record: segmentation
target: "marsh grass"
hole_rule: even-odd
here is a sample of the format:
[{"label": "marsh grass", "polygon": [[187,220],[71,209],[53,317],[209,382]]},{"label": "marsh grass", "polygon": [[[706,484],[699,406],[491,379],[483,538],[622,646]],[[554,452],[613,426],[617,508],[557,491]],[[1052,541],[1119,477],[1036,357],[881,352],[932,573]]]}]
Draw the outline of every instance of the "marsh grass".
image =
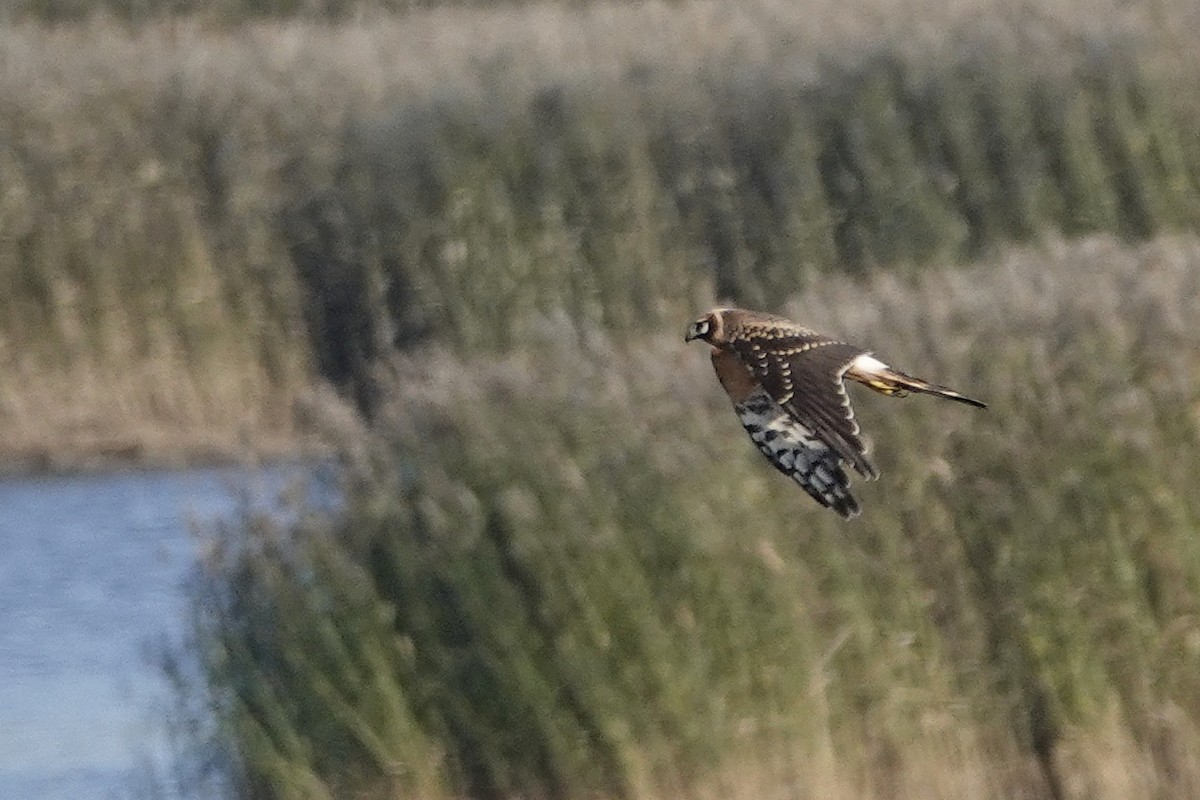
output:
[{"label": "marsh grass", "polygon": [[198,585],[196,650],[210,682],[208,695],[246,796],[297,797],[1069,797],[1188,796],[1200,789],[1197,598],[1200,594],[1198,464],[1200,242],[1165,238],[1137,248],[1095,237],[1080,244],[1014,251],[965,269],[930,269],[915,277],[819,278],[787,310],[818,328],[877,345],[882,357],[988,400],[985,413],[922,397],[900,401],[857,393],[854,399],[883,475],[857,488],[866,511],[848,524],[821,510],[762,462],[731,416],[701,349],[685,347],[677,330],[626,342],[562,318],[537,325],[533,346],[496,359],[434,350],[392,360],[384,405],[371,435],[340,417],[348,457],[345,513],[288,528],[257,520],[222,538]]},{"label": "marsh grass", "polygon": [[1196,8],[1184,1],[1099,5],[1070,0],[1020,10],[990,3],[750,3],[532,5],[427,9],[393,17],[372,11],[334,25],[291,19],[237,25],[189,14],[128,27],[103,18],[72,25],[5,24],[0,30],[0,362],[0,436],[6,456],[81,450],[147,451],[189,439],[214,443],[294,437],[296,401],[319,375],[371,410],[382,400],[373,365],[392,350],[434,341],[462,350],[505,351],[537,336],[533,320],[561,313],[623,337],[683,319],[716,296],[772,308],[827,272],[915,271],[930,263],[969,260],[1001,244],[1054,232],[1110,231],[1131,240],[1198,225],[1200,170]]}]

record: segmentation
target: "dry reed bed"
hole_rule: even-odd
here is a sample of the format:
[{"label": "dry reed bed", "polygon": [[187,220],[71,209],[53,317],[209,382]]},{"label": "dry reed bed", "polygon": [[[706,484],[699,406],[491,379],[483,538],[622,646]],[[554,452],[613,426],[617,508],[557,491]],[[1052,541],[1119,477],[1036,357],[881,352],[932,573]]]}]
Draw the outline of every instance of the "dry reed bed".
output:
[{"label": "dry reed bed", "polygon": [[819,277],[787,310],[814,325],[878,347],[880,355],[989,400],[986,413],[918,397],[902,401],[856,393],[855,401],[884,475],[859,489],[867,511],[849,524],[823,511],[761,462],[729,413],[700,347],[684,347],[679,330],[625,344],[562,320],[544,322],[527,349],[496,360],[434,352],[396,360],[375,435],[344,421],[330,424],[348,454],[347,509],[333,520],[312,517],[290,529],[251,519],[220,537],[196,590],[196,649],[217,727],[208,731],[242,797],[624,797],[927,798],[1192,796],[1200,790],[1199,546],[1200,448],[1200,241],[1183,237],[1132,248],[1101,238],[992,258],[967,270],[929,269],[914,279]]},{"label": "dry reed bed", "polygon": [[259,436],[294,436],[294,402],[318,374],[374,406],[372,364],[391,349],[433,337],[469,348],[510,347],[531,334],[531,320],[561,312],[616,332],[676,320],[716,295],[772,306],[826,269],[904,268],[972,256],[993,243],[1058,228],[1072,234],[1105,229],[1133,238],[1196,225],[1200,215],[1200,147],[1197,142],[1195,7],[1175,0],[1105,6],[1067,0],[1016,10],[989,2],[836,4],[822,0],[759,3],[618,4],[441,9],[327,25],[285,20],[229,27],[181,17],[129,29],[100,21],[72,26],[7,25],[0,32],[0,275],[0,435],[8,455],[76,447],[135,452],[167,447],[174,430],[217,449]]}]

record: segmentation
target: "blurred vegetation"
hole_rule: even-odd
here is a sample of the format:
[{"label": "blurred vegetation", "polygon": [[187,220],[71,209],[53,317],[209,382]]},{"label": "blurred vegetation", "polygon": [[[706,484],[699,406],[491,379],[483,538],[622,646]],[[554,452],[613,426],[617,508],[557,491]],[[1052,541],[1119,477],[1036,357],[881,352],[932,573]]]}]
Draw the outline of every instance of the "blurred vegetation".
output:
[{"label": "blurred vegetation", "polygon": [[[409,12],[414,10],[457,6],[467,8],[490,5],[486,0],[0,0],[0,21],[33,21],[53,23],[73,23],[103,17],[129,24],[144,24],[179,18],[200,18],[215,24],[239,24],[250,20],[301,19],[336,22],[368,14]],[[577,4],[581,0],[565,0],[564,5]],[[510,5],[519,4],[523,0],[505,0]]]},{"label": "blurred vegetation", "polygon": [[761,462],[729,412],[701,349],[668,335],[626,342],[565,322],[548,324],[532,347],[498,359],[429,352],[392,361],[386,403],[372,434],[334,422],[347,456],[346,512],[288,527],[250,519],[220,539],[197,590],[197,632],[211,699],[245,797],[675,797],[1104,798],[1193,796],[1200,788],[1200,539],[1200,448],[1200,240],[1165,240],[1134,250],[1102,237],[1078,245],[1019,251],[963,271],[925,271],[918,280],[820,278],[788,312],[852,340],[880,342],[880,355],[988,399],[992,408],[980,413],[923,397],[901,402],[857,391],[855,400],[884,476],[859,488],[865,515],[849,524],[820,509]]},{"label": "blurred vegetation", "polygon": [[714,297],[773,308],[827,271],[902,271],[975,258],[1002,243],[1059,231],[1073,235],[1105,230],[1131,240],[1196,227],[1200,214],[1200,63],[1189,31],[1200,30],[1195,4],[1173,1],[1105,6],[1066,0],[1018,15],[986,3],[898,5],[882,0],[846,7],[828,0],[759,3],[605,4],[426,10],[328,25],[294,20],[226,27],[188,16],[131,27],[100,19],[77,25],[10,24],[0,29],[0,275],[10,290],[0,294],[0,435],[6,455],[45,460],[73,447],[135,455],[182,443],[204,451],[264,437],[296,437],[295,402],[320,375],[372,410],[380,399],[371,365],[392,350],[435,340],[465,350],[520,347],[540,320],[560,313],[622,336],[685,320]]},{"label": "blurred vegetation", "polygon": [[[391,16],[374,4],[330,25],[325,4],[228,6],[177,15],[150,3],[68,25],[29,21],[78,17],[70,4],[8,4],[0,34],[0,281],[0,440],[4,455],[52,461],[67,447],[133,456],[181,444],[208,452],[319,428],[345,460],[345,510],[284,523],[247,517],[218,537],[195,586],[195,640],[172,670],[186,699],[179,720],[193,792],[205,785],[250,798],[409,797],[1167,797],[1200,795],[1197,447],[1200,180],[1198,10],[1193,2],[918,3],[752,1],[423,8]],[[716,298],[788,312],[818,328],[876,346],[890,361],[989,400],[989,412],[858,396],[885,479],[860,489],[867,512],[848,529],[771,472],[737,429],[699,348],[684,349],[679,326]],[[300,402],[326,381],[350,400]]]}]

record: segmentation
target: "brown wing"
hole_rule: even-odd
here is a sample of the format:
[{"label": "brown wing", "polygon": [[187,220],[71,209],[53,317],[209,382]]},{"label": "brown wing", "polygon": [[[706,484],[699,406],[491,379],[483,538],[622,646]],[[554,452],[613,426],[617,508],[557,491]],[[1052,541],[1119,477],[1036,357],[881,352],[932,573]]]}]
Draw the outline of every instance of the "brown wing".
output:
[{"label": "brown wing", "polygon": [[861,508],[849,489],[850,483],[838,454],[788,413],[760,387],[753,392],[743,401],[735,404],[735,411],[753,442],[774,466],[793,480],[821,505],[828,507],[847,518],[857,515]]},{"label": "brown wing", "polygon": [[757,319],[743,319],[726,334],[733,351],[751,371],[769,395],[797,421],[809,429],[863,476],[869,478],[877,478],[877,471],[867,458],[844,386],[844,373],[853,359],[866,352],[859,347],[836,341],[810,330],[778,318],[764,316]]}]

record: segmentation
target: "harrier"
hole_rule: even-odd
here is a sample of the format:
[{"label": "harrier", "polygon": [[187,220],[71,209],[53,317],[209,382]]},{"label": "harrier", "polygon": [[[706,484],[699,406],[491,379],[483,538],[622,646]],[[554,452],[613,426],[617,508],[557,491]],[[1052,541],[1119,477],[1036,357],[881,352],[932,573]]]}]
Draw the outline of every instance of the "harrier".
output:
[{"label": "harrier", "polygon": [[846,377],[884,394],[902,397],[910,391],[929,393],[985,409],[985,404],[942,386],[932,384],[897,371],[858,346],[836,341],[778,316],[734,308],[719,308],[709,312],[690,325],[684,341],[701,340],[712,345],[711,358],[719,381],[733,403],[736,414],[758,448],[778,470],[788,475],[819,503],[848,518],[860,513],[860,506],[849,490],[849,479],[841,462],[847,463],[868,480],[878,476],[868,458],[844,387]]}]

